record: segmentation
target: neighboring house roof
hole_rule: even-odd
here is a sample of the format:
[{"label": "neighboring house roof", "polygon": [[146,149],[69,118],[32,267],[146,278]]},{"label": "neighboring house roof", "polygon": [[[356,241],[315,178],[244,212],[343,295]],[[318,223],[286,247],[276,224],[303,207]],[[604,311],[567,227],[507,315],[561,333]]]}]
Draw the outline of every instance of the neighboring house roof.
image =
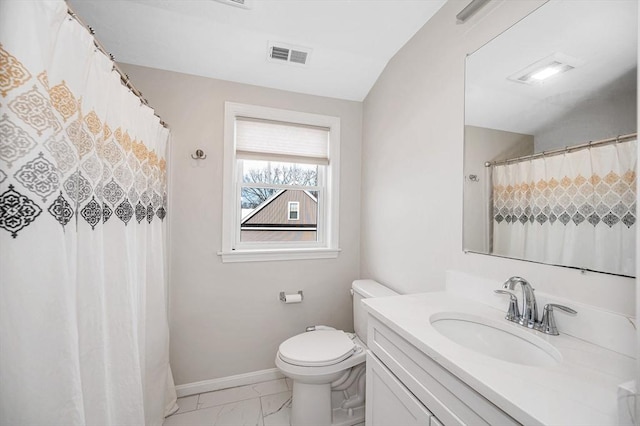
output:
[{"label": "neighboring house roof", "polygon": [[[317,199],[309,191],[287,190],[280,190],[271,197],[256,207],[253,211],[242,218],[241,225],[264,225],[292,224],[289,222],[294,222],[298,225],[307,225],[311,224],[315,225],[317,221]],[[294,221],[290,221],[286,220],[285,211],[281,216],[282,220],[274,220],[272,215],[270,220],[264,221],[267,219],[266,211],[277,205],[276,200],[285,202],[292,201],[301,201],[298,194],[305,194],[309,202],[314,205],[313,214],[308,214],[303,217],[303,212],[306,210],[302,205],[300,209],[300,220]]]}]

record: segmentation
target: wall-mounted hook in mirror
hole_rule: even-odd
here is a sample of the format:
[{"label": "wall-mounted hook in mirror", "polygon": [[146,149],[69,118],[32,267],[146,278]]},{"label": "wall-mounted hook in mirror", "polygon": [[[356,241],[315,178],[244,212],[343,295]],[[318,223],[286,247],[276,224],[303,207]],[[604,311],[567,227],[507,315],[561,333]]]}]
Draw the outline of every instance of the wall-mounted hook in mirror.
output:
[{"label": "wall-mounted hook in mirror", "polygon": [[193,154],[191,154],[191,158],[195,159],[196,160],[202,160],[207,158],[207,156],[202,149],[198,149],[195,151],[195,155]]}]

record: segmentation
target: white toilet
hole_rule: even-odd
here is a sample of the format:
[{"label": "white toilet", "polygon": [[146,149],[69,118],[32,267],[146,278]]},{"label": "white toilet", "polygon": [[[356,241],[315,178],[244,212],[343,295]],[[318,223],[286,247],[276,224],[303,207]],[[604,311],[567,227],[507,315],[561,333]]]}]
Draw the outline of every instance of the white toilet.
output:
[{"label": "white toilet", "polygon": [[310,327],[316,329],[289,338],[280,345],[276,358],[276,365],[284,375],[293,380],[293,393],[291,419],[291,426],[351,426],[364,421],[365,372],[367,321],[367,313],[361,305],[361,299],[397,295],[394,291],[372,280],[357,280],[352,283],[354,323],[355,334],[322,326]]}]

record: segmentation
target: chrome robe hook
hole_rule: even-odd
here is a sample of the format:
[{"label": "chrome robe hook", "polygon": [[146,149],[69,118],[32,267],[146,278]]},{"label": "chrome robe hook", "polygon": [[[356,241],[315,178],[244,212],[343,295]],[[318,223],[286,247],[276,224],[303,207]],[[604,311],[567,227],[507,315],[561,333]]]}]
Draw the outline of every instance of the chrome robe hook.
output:
[{"label": "chrome robe hook", "polygon": [[197,160],[202,160],[207,158],[207,156],[202,149],[198,149],[195,151],[195,155],[193,154],[191,154],[191,158]]}]

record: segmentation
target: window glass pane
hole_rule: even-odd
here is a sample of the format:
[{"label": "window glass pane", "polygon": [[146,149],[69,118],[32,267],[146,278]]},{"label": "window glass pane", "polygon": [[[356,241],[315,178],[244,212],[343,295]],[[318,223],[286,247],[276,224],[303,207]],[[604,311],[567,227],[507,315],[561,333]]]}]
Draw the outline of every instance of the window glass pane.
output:
[{"label": "window glass pane", "polygon": [[[261,203],[256,205],[243,202],[241,206],[241,220],[240,241],[245,242],[275,241],[279,242],[294,241],[317,241],[317,231],[318,203],[317,198],[308,191],[291,189],[283,190],[275,190],[267,188],[249,188],[243,187],[241,193],[241,199],[245,200],[255,197],[257,193],[262,195],[269,194]],[[298,202],[296,211],[290,210],[290,206],[295,206]]]},{"label": "window glass pane", "polygon": [[256,208],[263,203],[272,197],[279,190],[267,188],[249,188],[243,187],[241,191],[241,206],[242,210],[252,210]]},{"label": "window glass pane", "polygon": [[243,183],[286,184],[304,186],[318,186],[318,168],[323,166],[311,164],[290,163],[267,161],[242,160],[242,176]]}]

